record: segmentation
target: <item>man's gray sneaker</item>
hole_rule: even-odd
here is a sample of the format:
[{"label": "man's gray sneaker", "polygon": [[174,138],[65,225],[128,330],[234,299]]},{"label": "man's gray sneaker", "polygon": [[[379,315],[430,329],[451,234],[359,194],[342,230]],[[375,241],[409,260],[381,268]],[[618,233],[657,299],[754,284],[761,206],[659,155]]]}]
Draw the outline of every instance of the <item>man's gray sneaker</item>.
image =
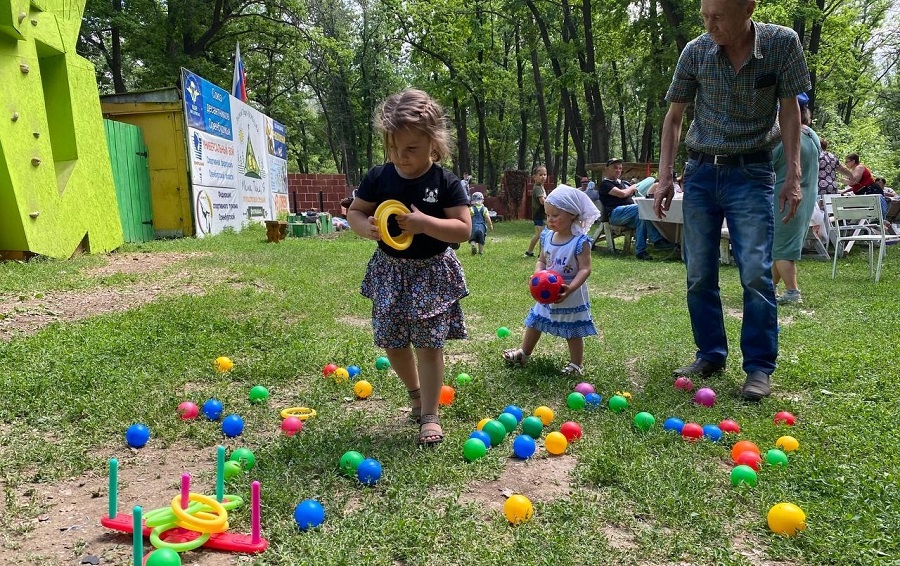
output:
[{"label": "man's gray sneaker", "polygon": [[799,289],[790,289],[792,290],[787,290],[781,295],[777,296],[776,300],[777,304],[781,305],[786,304],[803,304],[802,296]]}]

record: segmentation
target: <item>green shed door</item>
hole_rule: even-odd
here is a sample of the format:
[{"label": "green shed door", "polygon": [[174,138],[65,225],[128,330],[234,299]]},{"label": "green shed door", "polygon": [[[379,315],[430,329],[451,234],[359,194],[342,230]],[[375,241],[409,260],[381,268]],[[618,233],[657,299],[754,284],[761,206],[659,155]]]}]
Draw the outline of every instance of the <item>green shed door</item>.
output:
[{"label": "green shed door", "polygon": [[125,242],[141,242],[153,240],[155,236],[153,226],[152,212],[150,196],[150,181],[147,149],[144,142],[141,128],[130,124],[108,120],[104,121],[113,175],[124,238]]}]

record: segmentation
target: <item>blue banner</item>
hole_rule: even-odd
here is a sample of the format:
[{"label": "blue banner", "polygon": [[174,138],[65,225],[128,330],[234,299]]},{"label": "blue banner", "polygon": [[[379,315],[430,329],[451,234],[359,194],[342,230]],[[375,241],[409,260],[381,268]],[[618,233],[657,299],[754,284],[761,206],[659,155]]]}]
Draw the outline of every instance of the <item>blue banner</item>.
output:
[{"label": "blue banner", "polygon": [[188,126],[230,141],[233,140],[231,109],[231,98],[228,92],[193,73],[182,68],[182,82],[184,91],[183,95]]}]

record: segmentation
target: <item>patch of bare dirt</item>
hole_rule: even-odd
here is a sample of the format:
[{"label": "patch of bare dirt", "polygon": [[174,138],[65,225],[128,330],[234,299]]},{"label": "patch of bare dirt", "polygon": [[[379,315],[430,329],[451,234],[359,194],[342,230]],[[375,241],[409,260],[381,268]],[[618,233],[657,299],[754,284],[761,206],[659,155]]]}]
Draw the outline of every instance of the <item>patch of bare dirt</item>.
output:
[{"label": "patch of bare dirt", "polygon": [[608,291],[600,291],[595,293],[602,296],[631,302],[636,301],[645,296],[654,294],[662,289],[658,286],[652,285],[642,285]]},{"label": "patch of bare dirt", "polygon": [[488,511],[502,513],[503,505],[507,497],[513,494],[523,494],[533,502],[546,502],[568,497],[572,493],[571,476],[577,461],[572,455],[558,456],[525,460],[509,459],[499,479],[490,482],[474,484],[468,492],[461,494],[459,499],[461,503],[473,502]]},{"label": "patch of bare dirt", "polygon": [[[19,486],[7,495],[8,507],[35,509],[29,518],[27,513],[14,529],[7,529],[0,540],[0,564],[59,566],[86,563],[127,566],[132,565],[131,535],[107,529],[100,524],[100,519],[109,512],[109,480],[106,474],[89,473],[77,479],[51,484],[34,484]],[[141,505],[145,511],[166,506],[179,491],[181,474],[187,472],[192,473],[193,491],[214,494],[215,451],[198,451],[189,446],[175,446],[164,448],[146,447],[138,451],[115,455],[119,461],[118,513],[129,514],[135,505]],[[253,562],[251,557],[205,549],[199,549],[181,555],[185,566],[231,566]],[[249,512],[245,509],[238,523],[249,524]],[[145,539],[144,554],[153,549]],[[243,532],[248,529],[232,528],[233,532]]]},{"label": "patch of bare dirt", "polygon": [[368,328],[371,324],[371,318],[364,318],[350,315],[346,315],[336,318],[336,322],[349,326],[357,328]]},{"label": "patch of bare dirt", "polygon": [[173,264],[204,254],[172,253],[139,253],[135,254],[112,254],[107,256],[108,263],[104,266],[85,271],[85,276],[102,278],[117,274],[144,276],[137,283],[93,288],[84,290],[51,292],[28,298],[8,295],[0,295],[0,340],[8,340],[15,336],[31,334],[55,322],[72,322],[103,314],[126,311],[151,302],[161,297],[186,294],[203,295],[211,286],[227,281],[230,274],[222,270],[192,270],[182,269],[156,279],[151,274],[172,269]]}]

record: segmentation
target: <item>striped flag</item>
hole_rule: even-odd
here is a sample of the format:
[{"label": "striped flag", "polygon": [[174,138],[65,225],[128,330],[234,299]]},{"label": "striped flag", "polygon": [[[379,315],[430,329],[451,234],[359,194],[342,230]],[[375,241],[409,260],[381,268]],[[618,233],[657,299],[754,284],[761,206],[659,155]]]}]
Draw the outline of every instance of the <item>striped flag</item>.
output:
[{"label": "striped flag", "polygon": [[232,91],[233,96],[246,103],[248,99],[246,87],[246,77],[243,63],[240,52],[239,43],[237,43],[236,48],[234,69]]}]

